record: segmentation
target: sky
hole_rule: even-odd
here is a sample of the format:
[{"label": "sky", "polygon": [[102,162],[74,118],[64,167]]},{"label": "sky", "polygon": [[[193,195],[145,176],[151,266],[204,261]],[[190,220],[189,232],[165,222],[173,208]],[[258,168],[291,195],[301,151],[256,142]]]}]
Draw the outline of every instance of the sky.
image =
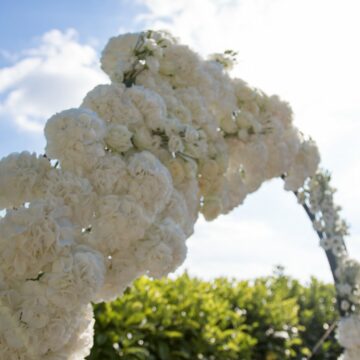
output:
[{"label": "sky", "polygon": [[[360,94],[358,86],[360,82],[360,49],[358,45],[360,3],[356,0],[104,0],[58,0],[2,0],[0,4],[0,158],[12,152],[27,150],[42,153],[44,146],[43,127],[46,119],[56,112],[79,105],[86,93],[98,84],[110,82],[100,69],[99,56],[108,39],[121,33],[153,29],[167,29],[204,56],[231,48],[238,52],[238,63],[232,74],[263,90],[269,94],[278,93],[282,99],[289,101],[294,111],[296,126],[316,140],[322,154],[322,166],[332,171],[334,186],[338,188],[336,200],[343,208],[343,214],[350,225],[350,235],[347,240],[351,256],[360,259],[360,144]],[[189,250],[187,260],[177,273],[187,270],[191,274],[207,279],[220,276],[236,277],[241,279],[270,275],[275,266],[281,264],[289,275],[306,282],[312,275],[331,282],[331,274],[324,254],[308,220],[292,194],[284,191],[280,180],[274,180],[263,185],[260,190],[246,199],[245,203],[228,215],[209,223],[200,218],[196,226],[194,235],[188,240]]]}]

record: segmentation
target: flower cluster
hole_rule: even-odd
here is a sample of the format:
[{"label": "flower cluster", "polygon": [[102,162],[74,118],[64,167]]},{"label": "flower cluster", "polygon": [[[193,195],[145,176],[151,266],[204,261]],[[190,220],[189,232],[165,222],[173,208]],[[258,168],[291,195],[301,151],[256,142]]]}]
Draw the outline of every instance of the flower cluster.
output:
[{"label": "flower cluster", "polygon": [[315,175],[306,181],[304,187],[296,192],[299,201],[309,212],[312,219],[313,227],[320,237],[320,245],[326,252],[330,261],[334,275],[338,299],[338,303],[342,317],[339,324],[338,331],[338,339],[341,345],[346,349],[345,353],[341,359],[346,360],[358,360],[360,351],[360,263],[355,260],[350,258],[345,245],[344,238],[348,233],[348,227],[345,221],[341,218],[340,213],[341,208],[335,204],[333,196],[336,190],[330,185],[331,178],[329,173],[324,171],[318,171]]},{"label": "flower cluster", "polygon": [[297,191],[298,202],[306,205],[314,216],[312,220],[314,230],[318,232],[321,238],[320,245],[325,251],[329,251],[339,260],[347,258],[347,252],[345,247],[344,238],[348,233],[348,227],[345,221],[341,219],[340,212],[341,208],[335,204],[333,196],[336,190],[330,185],[331,175],[325,171],[318,171],[317,173],[306,181],[303,188]]},{"label": "flower cluster", "polygon": [[338,328],[338,340],[341,345],[345,348],[345,352],[340,358],[340,360],[358,360],[360,352],[360,316],[357,314],[352,314],[351,316],[345,317],[341,319]]},{"label": "flower cluster", "polygon": [[224,57],[217,55],[204,60],[166,32],[150,32],[124,35],[110,39],[102,55],[102,67],[112,80],[111,85],[99,85],[87,94],[80,108],[67,110],[52,116],[45,125],[46,157],[39,157],[27,153],[13,154],[0,161],[0,208],[7,211],[0,221],[0,359],[83,359],[91,348],[93,323],[89,303],[115,299],[136,278],[144,273],[158,278],[172,272],[184,261],[186,253],[185,241],[191,234],[200,212],[209,221],[241,204],[248,194],[257,190],[264,181],[286,174],[285,189],[295,190],[303,184],[304,180],[315,172],[319,161],[319,154],[313,141],[305,139],[293,124],[291,108],[276,96],[270,96],[250,87],[240,79],[232,79],[225,70],[234,54],[230,52]]}]

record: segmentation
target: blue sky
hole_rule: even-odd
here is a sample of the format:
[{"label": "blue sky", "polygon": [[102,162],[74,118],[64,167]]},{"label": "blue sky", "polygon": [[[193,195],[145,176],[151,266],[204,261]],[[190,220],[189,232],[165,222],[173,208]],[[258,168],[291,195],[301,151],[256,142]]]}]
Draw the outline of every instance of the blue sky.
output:
[{"label": "blue sky", "polygon": [[[120,33],[150,28],[167,28],[203,55],[231,48],[239,52],[238,63],[233,74],[270,93],[277,93],[292,104],[295,114],[295,122],[303,131],[317,140],[322,153],[323,165],[333,171],[334,183],[339,189],[336,199],[344,208],[344,214],[351,225],[351,237],[347,240],[353,257],[360,258],[360,163],[360,148],[358,139],[360,131],[360,94],[358,90],[360,53],[356,46],[360,27],[357,16],[360,6],[356,0],[188,0],[167,1],[161,0],[110,0],[94,1],[17,0],[0,2],[0,157],[14,151],[28,150],[41,152],[44,145],[42,127],[47,118],[55,112],[70,107],[78,106],[86,92],[97,84],[109,81],[99,68],[99,55],[108,38]],[[326,280],[332,279],[326,260],[308,221],[291,194],[283,191],[281,181],[276,180],[264,185],[259,192],[249,197],[245,204],[229,215],[208,224],[200,218],[195,234],[189,241],[189,256],[181,270],[187,268],[190,273],[207,278],[224,275],[246,278],[269,274],[275,264],[283,264],[291,275],[304,280],[314,275]]]},{"label": "blue sky", "polygon": [[[87,42],[96,41],[99,49],[104,45],[109,37],[117,33],[120,27],[123,27],[131,30],[137,27],[134,21],[136,14],[144,10],[145,6],[135,1],[129,0],[85,0],[76,1],[68,0],[34,0],[30,1],[24,0],[18,0],[14,1],[6,0],[1,2],[0,25],[0,36],[1,48],[10,52],[17,52],[21,49],[27,48],[30,46],[36,46],[38,37],[51,29],[57,29],[64,31],[69,28],[74,28],[79,32],[80,40]],[[2,65],[7,62],[1,57]]]},{"label": "blue sky", "polygon": [[[20,0],[18,1],[4,1],[0,3],[0,68],[9,67],[24,57],[23,52],[30,48],[38,47],[44,34],[54,29],[65,32],[69,29],[76,29],[78,41],[89,44],[99,53],[106,43],[109,37],[119,33],[121,26],[128,31],[136,31],[142,26],[135,20],[136,14],[145,10],[145,6],[135,1],[127,0],[101,0],[76,1],[66,0],[62,1],[48,0],[36,0],[32,1]],[[44,140],[41,132],[27,132],[13,124],[9,116],[2,114],[0,125],[0,157],[10,152],[26,149],[33,151],[39,151],[43,148]],[[3,101],[8,92],[0,92],[0,101]]]}]

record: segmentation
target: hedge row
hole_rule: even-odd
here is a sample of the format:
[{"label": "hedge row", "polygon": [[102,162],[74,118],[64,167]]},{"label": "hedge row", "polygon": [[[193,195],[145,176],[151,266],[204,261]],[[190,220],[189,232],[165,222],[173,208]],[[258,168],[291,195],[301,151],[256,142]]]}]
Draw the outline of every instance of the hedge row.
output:
[{"label": "hedge row", "polygon": [[[315,345],[327,329],[337,318],[334,295],[334,287],[323,283],[314,278],[305,286],[285,275],[280,271],[269,277],[261,278],[254,281],[238,281],[220,278],[210,282],[192,278],[185,274],[174,280],[167,279],[153,280],[143,277],[136,281],[121,298],[111,303],[94,305],[96,319],[94,345],[89,360],[125,359],[173,360],[194,359],[213,360],[263,360],[306,359]],[[341,350],[333,333],[323,344],[312,360],[337,359]]]}]

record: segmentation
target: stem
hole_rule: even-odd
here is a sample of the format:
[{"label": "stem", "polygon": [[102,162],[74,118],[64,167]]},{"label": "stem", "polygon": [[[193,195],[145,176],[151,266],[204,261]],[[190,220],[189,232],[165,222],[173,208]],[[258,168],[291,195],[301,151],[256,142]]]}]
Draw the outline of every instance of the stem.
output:
[{"label": "stem", "polygon": [[337,321],[334,321],[333,323],[327,330],[314,347],[310,355],[307,359],[308,360],[312,359],[313,357],[319,349],[324,342],[331,334],[333,332],[337,325]]}]

